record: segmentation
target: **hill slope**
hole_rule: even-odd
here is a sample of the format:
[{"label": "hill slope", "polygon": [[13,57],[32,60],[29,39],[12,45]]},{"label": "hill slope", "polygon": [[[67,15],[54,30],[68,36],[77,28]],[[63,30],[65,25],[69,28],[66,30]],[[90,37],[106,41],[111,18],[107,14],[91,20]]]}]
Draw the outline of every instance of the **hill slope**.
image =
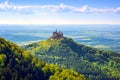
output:
[{"label": "hill slope", "polygon": [[97,49],[90,47],[85,46],[77,43],[75,42],[70,38],[63,38],[65,39],[56,40],[50,39],[42,41],[41,41],[37,43],[30,44],[24,47],[27,50],[29,50],[33,52],[37,58],[43,59],[44,60],[49,63],[53,63],[63,67],[71,68],[75,70],[80,73],[84,74],[87,78],[87,79],[91,80],[95,79],[96,80],[116,80],[120,79],[120,68],[119,70],[120,64],[120,54],[111,52],[112,51],[101,51]]},{"label": "hill slope", "polygon": [[59,80],[57,79],[62,80],[85,80],[85,78],[83,76],[72,70],[64,69],[58,67],[52,64],[47,64],[43,61],[37,59],[30,53],[25,51],[21,48],[15,44],[11,42],[4,40],[6,39],[0,38],[0,80],[9,80],[7,79],[12,80]]}]

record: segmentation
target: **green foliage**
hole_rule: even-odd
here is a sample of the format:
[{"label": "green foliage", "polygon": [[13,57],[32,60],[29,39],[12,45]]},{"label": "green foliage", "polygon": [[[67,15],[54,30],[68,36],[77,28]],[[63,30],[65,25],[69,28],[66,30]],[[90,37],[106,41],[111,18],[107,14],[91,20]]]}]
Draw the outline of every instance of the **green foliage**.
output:
[{"label": "green foliage", "polygon": [[57,72],[52,76],[50,76],[49,80],[84,80],[86,79],[82,76],[84,75],[77,74],[79,73],[72,71],[74,70],[62,70],[61,72]]},{"label": "green foliage", "polygon": [[0,54],[0,67],[4,66],[4,62],[6,58],[6,55],[4,54]]},{"label": "green foliage", "polygon": [[[21,48],[15,44],[11,42],[4,40],[6,39],[0,38],[0,80],[9,80],[7,79],[12,80],[49,80],[50,78],[50,76],[54,76],[55,73],[61,74],[60,71],[65,69],[62,69],[52,64],[46,64],[45,62],[34,57],[34,55],[27,51],[25,51]],[[83,78],[82,80],[86,80],[84,78],[83,76],[76,76],[76,78],[79,77]],[[66,73],[70,73],[68,69]],[[63,77],[64,77],[64,75],[60,76]],[[70,75],[73,76],[75,75]]]},{"label": "green foliage", "polygon": [[[95,48],[90,47],[79,44],[75,42],[70,38],[64,38],[66,39],[56,40],[50,40],[42,41],[37,43],[33,43],[24,47],[27,50],[29,50],[33,52],[37,58],[42,59],[49,63],[57,64],[59,66],[65,67],[71,69],[73,69],[78,72],[84,74],[87,79],[91,80],[95,79],[96,80],[116,80],[120,79],[120,55],[119,53],[115,53],[111,51],[107,51],[99,50]],[[59,77],[51,77],[51,79],[56,79]],[[46,47],[47,46],[49,47]],[[41,48],[42,47],[44,48]]]}]

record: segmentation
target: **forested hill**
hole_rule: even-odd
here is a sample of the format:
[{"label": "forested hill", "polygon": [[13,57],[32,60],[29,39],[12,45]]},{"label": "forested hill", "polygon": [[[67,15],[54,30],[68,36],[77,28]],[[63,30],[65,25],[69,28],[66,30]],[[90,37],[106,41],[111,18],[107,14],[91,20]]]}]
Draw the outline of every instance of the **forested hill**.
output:
[{"label": "forested hill", "polygon": [[84,75],[79,74],[76,72],[72,70],[65,69],[59,68],[59,67],[52,64],[46,64],[44,61],[36,59],[30,52],[25,51],[21,48],[15,44],[2,38],[0,38],[0,80],[84,80],[86,79],[82,76]]},{"label": "forested hill", "polygon": [[84,74],[87,79],[92,80],[119,80],[120,78],[120,54],[109,51],[104,51],[96,49],[91,47],[85,46],[81,44],[76,43],[73,39],[64,37],[65,38],[59,39],[51,39],[51,38],[47,40],[42,41],[35,43],[30,44],[26,46],[24,46],[25,49],[34,53],[37,58],[45,60],[48,63],[53,63],[60,66],[65,67],[76,70],[78,72]]}]

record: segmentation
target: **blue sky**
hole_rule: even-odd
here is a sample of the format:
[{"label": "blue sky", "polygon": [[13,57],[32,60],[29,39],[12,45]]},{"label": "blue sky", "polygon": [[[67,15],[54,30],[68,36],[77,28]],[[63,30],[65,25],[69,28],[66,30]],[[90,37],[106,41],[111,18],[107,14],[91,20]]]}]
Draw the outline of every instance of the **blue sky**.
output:
[{"label": "blue sky", "polygon": [[0,0],[0,24],[120,24],[120,0]]}]

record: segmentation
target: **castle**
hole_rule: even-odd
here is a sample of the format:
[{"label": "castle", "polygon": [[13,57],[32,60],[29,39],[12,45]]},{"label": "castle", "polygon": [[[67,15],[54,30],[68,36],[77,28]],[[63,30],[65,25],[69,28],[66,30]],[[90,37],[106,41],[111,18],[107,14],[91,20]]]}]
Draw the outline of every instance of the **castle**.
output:
[{"label": "castle", "polygon": [[64,38],[63,33],[59,31],[58,33],[56,29],[55,33],[54,31],[52,35],[50,38],[51,39],[58,39],[56,40],[63,39]]}]

